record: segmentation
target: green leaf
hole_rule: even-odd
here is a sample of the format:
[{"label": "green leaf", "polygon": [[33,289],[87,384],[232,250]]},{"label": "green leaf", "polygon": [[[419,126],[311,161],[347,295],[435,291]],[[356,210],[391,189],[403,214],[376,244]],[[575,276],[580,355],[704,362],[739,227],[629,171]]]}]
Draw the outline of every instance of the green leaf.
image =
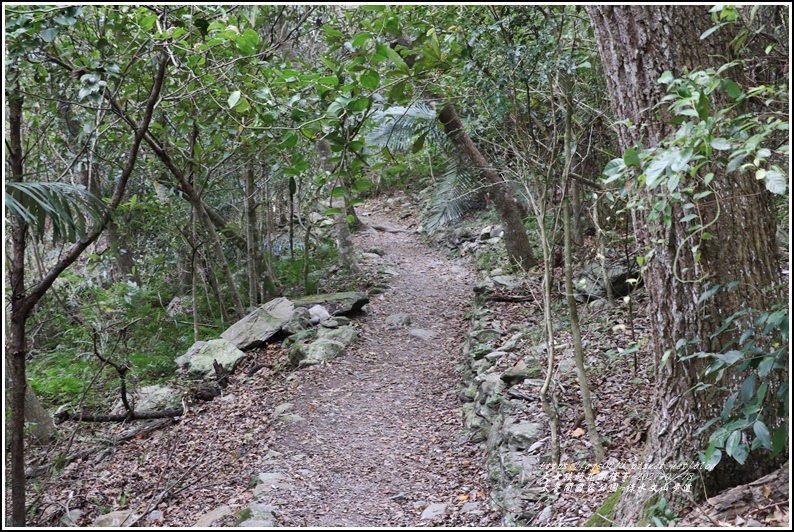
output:
[{"label": "green leaf", "polygon": [[230,109],[235,107],[235,106],[238,102],[240,99],[241,95],[241,91],[237,90],[231,93],[228,99],[228,104]]},{"label": "green leaf", "polygon": [[706,38],[727,23],[720,23],[710,28],[704,32],[700,35],[700,40],[702,40]]},{"label": "green leaf", "polygon": [[748,445],[744,444],[740,444],[734,451],[733,457],[738,463],[743,465],[745,463],[750,451]]},{"label": "green leaf", "polygon": [[771,168],[770,170],[766,171],[765,178],[765,185],[767,189],[774,194],[781,195],[785,195],[787,190],[787,181],[784,175],[780,172]]},{"label": "green leaf", "polygon": [[706,454],[704,461],[704,468],[708,471],[712,470],[718,465],[721,460],[722,456],[722,452],[715,446],[713,440],[707,449]]},{"label": "green leaf", "polygon": [[354,183],[353,188],[356,192],[363,192],[368,190],[372,187],[372,183],[368,180],[364,179],[357,179]]},{"label": "green leaf", "polygon": [[363,73],[360,78],[361,85],[365,88],[373,90],[378,88],[380,84],[380,76],[377,71],[372,70],[368,70]]},{"label": "green leaf", "polygon": [[772,449],[772,440],[768,429],[762,421],[758,420],[753,424],[753,429],[756,436],[760,441],[760,444],[764,447],[768,449]]},{"label": "green leaf", "polygon": [[729,79],[722,79],[721,82],[722,89],[726,91],[727,94],[735,100],[739,99],[742,95],[741,88],[733,81]]},{"label": "green leaf", "polygon": [[729,418],[736,400],[738,396],[738,392],[735,392],[730,396],[726,402],[725,406],[724,406],[720,417],[723,422],[727,421]]},{"label": "green leaf", "polygon": [[277,146],[281,149],[286,148],[293,147],[297,144],[298,138],[296,134],[290,132],[285,134],[281,143]]},{"label": "green leaf", "polygon": [[141,20],[140,24],[142,29],[146,31],[151,31],[157,19],[156,15],[152,14],[145,17]]},{"label": "green leaf", "polygon": [[351,224],[355,222],[355,217],[352,215],[347,215],[346,218],[347,223],[349,223]]},{"label": "green leaf", "polygon": [[381,45],[385,54],[396,66],[398,71],[408,74],[409,68],[400,55],[390,47]]},{"label": "green leaf", "polygon": [[734,430],[730,435],[726,441],[725,446],[725,451],[728,456],[734,457],[735,452],[741,443],[742,437],[742,430]]},{"label": "green leaf", "polygon": [[342,186],[338,186],[333,188],[331,192],[331,196],[337,198],[345,197],[348,193],[347,188]]},{"label": "green leaf", "polygon": [[53,42],[58,34],[59,30],[58,28],[50,28],[40,31],[39,35],[44,42],[49,43]]},{"label": "green leaf", "polygon": [[361,32],[354,37],[351,42],[352,46],[356,48],[359,48],[365,44],[367,40],[372,39],[372,34],[368,32]]},{"label": "green leaf", "polygon": [[355,99],[348,102],[347,106],[351,111],[355,112],[359,112],[363,111],[367,109],[370,103],[370,99],[367,97],[360,97]]},{"label": "green leaf", "polygon": [[665,71],[658,80],[658,83],[663,84],[667,84],[671,83],[674,79],[674,77],[671,71]]},{"label": "green leaf", "polygon": [[359,9],[370,11],[383,12],[387,9],[385,5],[362,5]]},{"label": "green leaf", "polygon": [[333,216],[338,214],[342,214],[342,212],[343,212],[341,208],[329,208],[324,211],[325,216]]},{"label": "green leaf", "polygon": [[706,95],[704,91],[701,91],[699,97],[696,107],[697,112],[698,116],[702,121],[709,117],[710,111],[710,101],[708,95]]},{"label": "green leaf", "polygon": [[641,168],[641,162],[639,156],[638,150],[634,147],[630,147],[625,150],[624,155],[624,162],[627,167],[634,167]]},{"label": "green leaf", "polygon": [[729,365],[734,364],[740,360],[744,359],[744,353],[740,351],[736,350],[730,350],[722,356],[723,360]]},{"label": "green leaf", "polygon": [[788,440],[788,428],[786,423],[784,422],[776,429],[774,434],[772,438],[772,456],[774,457],[778,455],[785,447]]},{"label": "green leaf", "polygon": [[740,391],[741,403],[745,404],[752,398],[755,393],[756,379],[754,375],[749,375],[744,381],[741,387]]},{"label": "green leaf", "polygon": [[721,137],[718,137],[711,140],[710,144],[714,149],[719,150],[730,150],[731,146],[730,142],[726,139]]},{"label": "green leaf", "polygon": [[244,113],[248,111],[251,107],[247,99],[243,98],[234,106],[234,110],[239,113]]}]

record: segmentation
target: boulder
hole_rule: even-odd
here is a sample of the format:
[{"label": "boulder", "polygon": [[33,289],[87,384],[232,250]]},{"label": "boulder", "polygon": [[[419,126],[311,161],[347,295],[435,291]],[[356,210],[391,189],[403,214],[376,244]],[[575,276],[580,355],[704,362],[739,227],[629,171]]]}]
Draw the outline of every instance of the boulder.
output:
[{"label": "boulder", "polygon": [[223,339],[209,340],[201,349],[191,357],[188,367],[188,372],[193,375],[198,376],[208,376],[214,374],[214,370],[213,361],[216,360],[227,371],[232,372],[239,361],[245,357],[245,353],[238,349],[231,343]]},{"label": "boulder", "polygon": [[174,407],[179,407],[181,398],[178,392],[174,389],[166,386],[159,385],[143,386],[136,394],[135,399],[135,410],[139,412],[163,410]]},{"label": "boulder", "polygon": [[310,317],[310,322],[313,324],[317,324],[323,321],[330,319],[331,315],[325,307],[321,305],[315,305],[308,309]]},{"label": "boulder", "polygon": [[367,294],[360,292],[338,292],[340,293],[320,294],[306,296],[291,300],[295,307],[312,307],[316,305],[322,305],[334,316],[344,316],[358,312],[369,302]]},{"label": "boulder", "polygon": [[311,328],[311,316],[309,310],[302,307],[294,309],[294,310],[288,322],[282,326],[282,330],[290,334],[295,334],[299,332]]},{"label": "boulder", "polygon": [[437,334],[435,331],[423,329],[412,329],[408,332],[410,336],[426,340],[430,339],[436,336]]},{"label": "boulder", "polygon": [[222,338],[242,350],[249,349],[263,345],[273,336],[281,330],[283,326],[289,322],[293,315],[295,305],[287,299],[282,297],[270,301],[230,327],[221,334]]},{"label": "boulder", "polygon": [[543,428],[540,424],[527,421],[518,421],[511,419],[506,419],[504,427],[504,435],[509,447],[518,450],[527,449],[539,439],[542,435]]},{"label": "boulder", "polygon": [[403,313],[396,313],[398,314],[393,314],[387,317],[385,321],[387,325],[406,326],[411,324],[411,318],[409,314]]},{"label": "boulder", "polygon": [[319,339],[309,344],[297,343],[291,348],[289,356],[291,364],[296,367],[318,364],[322,362],[331,360],[344,354],[345,344],[335,340],[323,339]]},{"label": "boulder", "polygon": [[136,517],[132,510],[124,510],[122,511],[116,511],[101,515],[96,518],[92,526],[97,527],[117,528],[122,527],[130,527]]},{"label": "boulder", "polygon": [[[585,302],[606,297],[606,288],[600,263],[595,261],[585,265],[575,279],[574,284],[575,298],[580,302]],[[610,262],[605,265],[607,280],[615,297],[621,297],[629,294],[641,281],[640,273],[636,269],[636,261],[619,260]],[[634,284],[628,279],[637,279],[638,283]]]},{"label": "boulder", "polygon": [[447,504],[441,503],[433,503],[426,507],[422,513],[420,519],[423,520],[436,520],[442,518],[447,512]]},{"label": "boulder", "polygon": [[356,337],[358,333],[353,327],[347,326],[335,328],[322,328],[318,330],[317,335],[318,339],[332,340],[337,341],[346,345],[352,342]]},{"label": "boulder", "polygon": [[[277,523],[274,515],[275,507],[273,506],[260,503],[254,503],[246,508],[250,511],[245,513],[250,517],[236,525],[240,527],[266,529],[276,527]],[[244,512],[240,512],[241,516]]]},{"label": "boulder", "polygon": [[508,387],[518,384],[524,381],[524,380],[537,378],[541,376],[541,370],[536,366],[529,366],[523,361],[519,361],[516,365],[503,372],[500,377]]},{"label": "boulder", "polygon": [[179,357],[175,359],[176,365],[180,368],[186,368],[189,364],[192,357],[198,352],[206,345],[206,341],[197,341],[190,347],[186,353]]},{"label": "boulder", "polygon": [[195,524],[194,527],[203,528],[210,528],[214,522],[225,517],[234,514],[229,505],[222,505],[202,515]]}]

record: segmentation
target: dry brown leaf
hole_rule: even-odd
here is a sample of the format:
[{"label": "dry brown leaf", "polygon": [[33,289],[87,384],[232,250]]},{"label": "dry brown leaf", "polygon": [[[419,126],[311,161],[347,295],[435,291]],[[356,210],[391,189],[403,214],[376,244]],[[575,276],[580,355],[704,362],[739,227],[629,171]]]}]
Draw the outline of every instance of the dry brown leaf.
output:
[{"label": "dry brown leaf", "polygon": [[571,437],[579,438],[586,434],[586,433],[587,432],[580,427],[576,429],[571,433]]},{"label": "dry brown leaf", "polygon": [[469,495],[463,494],[459,495],[458,495],[457,499],[460,501],[465,501],[469,499]]},{"label": "dry brown leaf", "polygon": [[598,464],[594,464],[591,469],[589,474],[592,475],[596,475],[600,473],[601,471],[601,469]]},{"label": "dry brown leaf", "polygon": [[771,489],[766,485],[763,485],[761,489],[761,493],[765,498],[769,498],[769,497],[771,493]]}]

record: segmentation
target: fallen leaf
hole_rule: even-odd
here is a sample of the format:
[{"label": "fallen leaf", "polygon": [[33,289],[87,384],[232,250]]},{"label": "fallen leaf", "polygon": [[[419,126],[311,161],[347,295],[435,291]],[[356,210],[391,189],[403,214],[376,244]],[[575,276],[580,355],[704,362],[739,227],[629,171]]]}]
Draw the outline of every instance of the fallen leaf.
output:
[{"label": "fallen leaf", "polygon": [[761,491],[762,495],[766,498],[770,498],[769,497],[771,493],[771,489],[766,485],[764,485],[763,487],[762,485]]},{"label": "fallen leaf", "polygon": [[[572,463],[566,463],[566,470],[570,472],[575,472],[576,468],[575,467]],[[582,429],[578,429],[576,430],[580,430]]]},{"label": "fallen leaf", "polygon": [[459,495],[458,495],[457,499],[460,501],[465,501],[469,499],[469,495],[463,494]]},{"label": "fallen leaf", "polygon": [[600,473],[602,471],[601,470],[598,464],[594,464],[590,471],[589,475],[596,475]]},{"label": "fallen leaf", "polygon": [[580,427],[576,429],[571,433],[572,438],[573,437],[578,438],[583,436],[587,432]]}]

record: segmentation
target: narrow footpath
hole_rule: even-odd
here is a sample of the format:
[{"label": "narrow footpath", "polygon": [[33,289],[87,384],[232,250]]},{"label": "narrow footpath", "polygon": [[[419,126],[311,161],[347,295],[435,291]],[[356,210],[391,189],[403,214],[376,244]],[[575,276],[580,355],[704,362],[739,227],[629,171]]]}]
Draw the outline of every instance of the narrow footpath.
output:
[{"label": "narrow footpath", "polygon": [[488,492],[481,451],[468,441],[462,425],[458,398],[461,379],[456,369],[467,324],[464,316],[471,302],[474,277],[463,260],[452,260],[422,244],[418,235],[408,231],[394,232],[375,230],[371,226],[400,230],[395,221],[369,212],[363,219],[371,228],[354,236],[360,250],[378,250],[384,254],[367,253],[363,261],[392,275],[392,290],[371,299],[367,315],[358,319],[359,339],[348,349],[348,353],[328,364],[299,371],[299,383],[286,421],[280,421],[268,446],[273,452],[272,471],[260,487],[260,502],[272,505],[279,526],[356,527],[397,526],[485,526],[498,524],[498,516],[487,505]]}]

